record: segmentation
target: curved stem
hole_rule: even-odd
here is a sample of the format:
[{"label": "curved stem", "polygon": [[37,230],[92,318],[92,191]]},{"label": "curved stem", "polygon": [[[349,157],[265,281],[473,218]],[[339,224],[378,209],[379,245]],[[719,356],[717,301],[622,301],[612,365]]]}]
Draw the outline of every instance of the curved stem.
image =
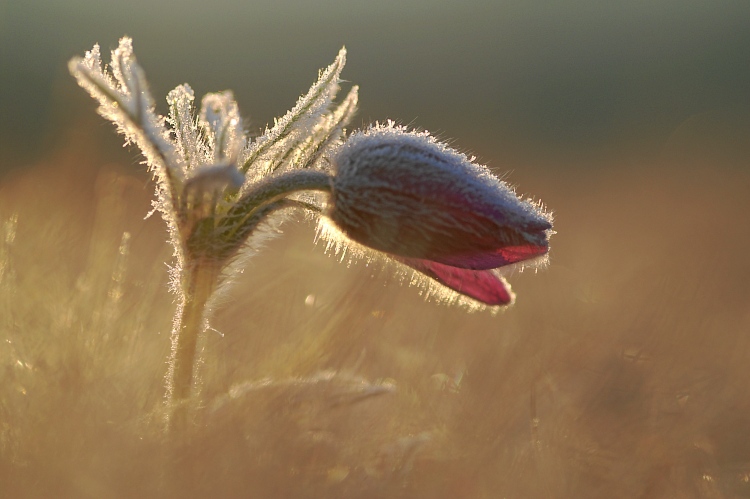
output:
[{"label": "curved stem", "polygon": [[328,173],[322,171],[305,169],[307,170],[297,170],[271,177],[261,182],[243,194],[222,220],[220,224],[226,227],[235,226],[251,213],[253,209],[281,197],[285,197],[295,192],[304,190],[331,191],[332,176]]}]

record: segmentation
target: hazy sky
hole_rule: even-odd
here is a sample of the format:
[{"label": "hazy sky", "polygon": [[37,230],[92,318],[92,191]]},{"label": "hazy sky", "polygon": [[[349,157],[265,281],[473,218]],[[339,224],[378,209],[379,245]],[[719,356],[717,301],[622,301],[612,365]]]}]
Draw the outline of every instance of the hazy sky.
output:
[{"label": "hazy sky", "polygon": [[551,147],[597,147],[601,144],[653,136],[656,141],[664,139],[691,117],[747,118],[750,105],[750,1],[667,0],[602,2],[595,0],[558,2],[473,0],[462,2],[442,0],[314,1],[192,0],[180,1],[6,0],[0,3],[0,159],[12,148],[38,152],[79,112],[91,112],[93,105],[67,74],[66,60],[99,42],[105,52],[116,46],[119,36],[130,35],[158,100],[179,83],[190,82],[198,93],[233,88],[250,127],[257,129],[288,109],[314,79],[318,69],[328,64],[343,44],[350,50],[344,78],[361,85],[359,124],[388,117],[455,137],[470,135],[468,147],[495,140],[506,142],[521,139]]}]

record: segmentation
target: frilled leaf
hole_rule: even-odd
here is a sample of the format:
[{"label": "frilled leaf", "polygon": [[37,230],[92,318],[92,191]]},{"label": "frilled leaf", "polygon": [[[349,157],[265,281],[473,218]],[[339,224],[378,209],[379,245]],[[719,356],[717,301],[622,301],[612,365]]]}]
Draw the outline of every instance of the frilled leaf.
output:
[{"label": "frilled leaf", "polygon": [[226,162],[235,163],[245,144],[245,139],[239,109],[230,90],[218,93],[211,93],[204,96],[202,100],[200,119],[200,124],[212,154],[212,159],[214,163]]},{"label": "frilled leaf", "polygon": [[333,63],[320,73],[318,80],[305,95],[300,98],[295,106],[281,118],[276,120],[274,126],[266,130],[264,134],[255,141],[248,145],[241,157],[242,170],[249,173],[251,179],[271,173],[282,167],[298,145],[303,143],[323,118],[339,89],[339,77],[345,63],[346,51],[343,47]]},{"label": "frilled leaf", "polygon": [[175,145],[170,139],[163,118],[155,113],[153,100],[150,94],[144,72],[138,64],[133,53],[131,39],[126,37],[121,39],[118,48],[112,52],[112,75],[103,70],[98,44],[82,58],[75,58],[70,61],[69,68],[81,86],[91,94],[99,103],[99,113],[117,125],[119,131],[125,135],[127,141],[135,143],[142,151],[150,167],[154,170],[161,187],[161,196],[171,197],[175,184],[180,182],[184,175],[184,164],[177,153]]},{"label": "frilled leaf", "polygon": [[194,170],[204,165],[210,161],[211,156],[204,138],[200,133],[196,122],[194,104],[195,97],[192,89],[188,84],[183,84],[170,91],[167,97],[170,113],[168,121],[171,125],[178,151],[188,171]]}]

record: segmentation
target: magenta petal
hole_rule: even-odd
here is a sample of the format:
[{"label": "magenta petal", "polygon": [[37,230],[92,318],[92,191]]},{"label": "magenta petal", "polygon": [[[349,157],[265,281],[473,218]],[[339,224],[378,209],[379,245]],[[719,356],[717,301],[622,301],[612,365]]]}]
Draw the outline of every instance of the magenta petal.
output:
[{"label": "magenta petal", "polygon": [[430,277],[449,288],[488,305],[506,305],[512,302],[513,298],[505,282],[498,276],[487,270],[475,270],[459,268],[428,260],[397,258],[401,262]]},{"label": "magenta petal", "polygon": [[527,245],[511,246],[493,250],[483,251],[471,254],[451,255],[438,257],[434,257],[433,260],[451,267],[455,267],[463,269],[484,270],[499,268],[508,265],[535,258],[548,252],[548,246],[535,245],[529,244]]}]

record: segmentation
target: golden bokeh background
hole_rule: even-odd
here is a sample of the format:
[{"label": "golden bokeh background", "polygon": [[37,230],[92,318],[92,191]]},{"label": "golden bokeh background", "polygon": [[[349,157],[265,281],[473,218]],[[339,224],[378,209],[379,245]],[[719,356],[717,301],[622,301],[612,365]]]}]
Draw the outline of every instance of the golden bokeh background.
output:
[{"label": "golden bokeh background", "polygon": [[[746,2],[454,2],[149,2],[31,1],[0,4],[0,497],[294,497],[597,498],[750,497],[750,262],[750,151],[750,8]],[[203,426],[190,446],[182,449],[162,440],[159,424],[174,297],[167,291],[170,254],[162,221],[147,214],[153,189],[136,150],[127,149],[66,71],[66,60],[98,43],[110,50],[124,33],[131,36],[158,100],[179,83],[190,82],[198,93],[232,88],[253,131],[287,110],[343,44],[350,51],[344,78],[361,86],[361,109],[354,126],[389,118],[433,131],[479,159],[556,212],[549,268],[510,276],[518,303],[499,314],[475,313],[427,302],[380,265],[341,264],[314,244],[314,222],[295,217],[261,255],[251,260],[216,312],[202,347]],[[234,385],[268,379],[278,384],[255,389],[214,411]],[[393,391],[363,398],[361,380]],[[336,382],[289,383],[290,379],[319,380],[334,371]]]}]

